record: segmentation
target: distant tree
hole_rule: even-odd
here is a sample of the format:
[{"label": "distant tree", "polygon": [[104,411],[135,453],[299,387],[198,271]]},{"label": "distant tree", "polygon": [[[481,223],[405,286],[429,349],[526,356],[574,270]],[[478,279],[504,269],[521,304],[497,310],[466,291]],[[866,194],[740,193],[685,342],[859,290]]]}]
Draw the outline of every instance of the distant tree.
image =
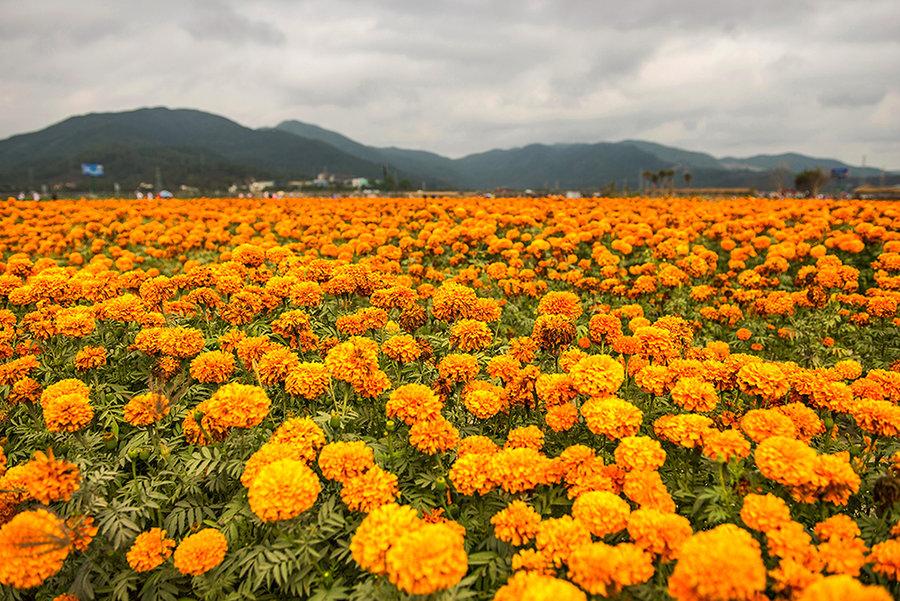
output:
[{"label": "distant tree", "polygon": [[828,181],[830,176],[817,167],[811,170],[807,169],[795,175],[795,188],[799,191],[807,192],[809,196],[814,197],[818,195],[819,191]]},{"label": "distant tree", "polygon": [[646,180],[646,184],[649,184],[652,179],[653,175],[651,171],[650,170],[646,170],[642,172],[642,177]]},{"label": "distant tree", "polygon": [[691,183],[692,175],[691,173],[686,171],[683,175],[686,189],[687,188],[689,188]]},{"label": "distant tree", "polygon": [[769,172],[773,189],[777,192],[779,192],[784,189],[790,177],[791,173],[789,164],[785,162],[780,162]]},{"label": "distant tree", "polygon": [[655,191],[660,180],[660,174],[658,173],[651,173],[650,178],[652,182],[653,185],[652,190]]}]

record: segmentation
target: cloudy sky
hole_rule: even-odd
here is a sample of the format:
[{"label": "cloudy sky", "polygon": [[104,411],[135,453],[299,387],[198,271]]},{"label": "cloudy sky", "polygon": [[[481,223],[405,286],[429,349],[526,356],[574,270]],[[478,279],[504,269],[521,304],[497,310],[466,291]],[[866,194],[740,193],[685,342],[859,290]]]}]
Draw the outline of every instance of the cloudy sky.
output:
[{"label": "cloudy sky", "polygon": [[679,0],[498,0],[240,0],[79,0],[0,0],[0,138],[40,129],[73,115],[154,106],[198,109],[222,115],[250,127],[271,126],[289,118],[316,124],[370,145],[424,149],[451,156],[541,142],[591,142],[642,139],[710,153],[719,157],[793,151],[860,164],[864,155],[869,166],[900,170],[900,3],[895,0]]}]

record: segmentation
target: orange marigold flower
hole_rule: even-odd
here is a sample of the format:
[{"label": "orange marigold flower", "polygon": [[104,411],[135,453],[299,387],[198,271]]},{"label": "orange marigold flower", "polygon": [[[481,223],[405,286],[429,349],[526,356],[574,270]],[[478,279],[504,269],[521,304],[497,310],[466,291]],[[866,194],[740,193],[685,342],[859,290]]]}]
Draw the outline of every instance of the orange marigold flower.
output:
[{"label": "orange marigold flower", "polygon": [[621,439],[614,452],[616,463],[626,471],[639,470],[655,470],[660,468],[666,460],[666,453],[662,448],[659,442],[649,437],[643,436],[629,436]]},{"label": "orange marigold flower", "polygon": [[574,518],[582,522],[594,536],[601,537],[620,532],[626,528],[630,511],[630,507],[626,501],[617,495],[607,491],[589,491],[578,496],[572,506],[572,514]]},{"label": "orange marigold flower", "polygon": [[45,388],[41,396],[40,403],[43,408],[48,402],[57,397],[72,394],[77,394],[84,397],[88,396],[90,391],[87,385],[81,381],[76,379],[64,379]]},{"label": "orange marigold flower", "polygon": [[24,482],[30,495],[35,499],[45,504],[57,501],[68,501],[73,493],[78,490],[81,477],[79,467],[62,459],[55,459],[51,449],[46,454],[40,451],[35,452],[32,460],[26,464],[26,468]]},{"label": "orange marigold flower", "polygon": [[299,365],[299,357],[289,349],[281,346],[276,346],[263,354],[258,361],[256,367],[261,381],[263,385],[270,386],[277,384],[283,381],[293,369]]},{"label": "orange marigold flower", "polygon": [[538,526],[541,520],[540,515],[532,508],[522,501],[513,501],[504,509],[496,513],[491,519],[491,523],[494,527],[494,533],[496,538],[516,546],[523,546],[536,536]]},{"label": "orange marigold flower", "polygon": [[200,575],[212,569],[220,564],[224,558],[228,548],[227,542],[224,535],[218,529],[206,528],[184,538],[174,551],[174,565],[182,574],[191,575]]},{"label": "orange marigold flower", "polygon": [[190,368],[191,377],[200,382],[207,383],[224,383],[230,378],[235,368],[235,361],[234,356],[231,352],[219,351],[211,351],[200,354],[191,361]]},{"label": "orange marigold flower", "polygon": [[625,586],[640,584],[649,580],[655,572],[652,556],[637,545],[626,543],[612,546],[599,542],[582,545],[574,550],[569,558],[569,578],[590,594],[604,597],[619,591]]},{"label": "orange marigold flower", "polygon": [[304,455],[304,460],[308,463],[314,460],[319,451],[326,442],[324,430],[309,417],[290,418],[277,427],[268,441],[274,444],[286,443],[294,445],[301,449]]},{"label": "orange marigold flower", "polygon": [[551,466],[551,461],[533,448],[510,448],[504,449],[490,457],[490,478],[506,491],[510,493],[515,493],[534,489],[539,485],[548,483],[550,475],[548,471]]},{"label": "orange marigold flower", "polygon": [[511,340],[509,354],[522,363],[531,363],[535,358],[538,347],[534,340],[530,337],[520,337]]},{"label": "orange marigold flower", "polygon": [[732,457],[744,458],[750,455],[751,448],[751,444],[737,429],[729,429],[722,431],[711,429],[703,431],[702,440],[702,453],[708,458],[714,461],[730,461]]},{"label": "orange marigold flower", "polygon": [[790,386],[783,372],[777,365],[771,363],[755,362],[744,365],[737,373],[737,384],[742,392],[753,395],[758,395],[770,402],[782,398],[788,393]]},{"label": "orange marigold flower", "polygon": [[573,380],[569,374],[541,374],[535,382],[535,391],[538,397],[544,404],[548,408],[565,404],[575,399],[578,394],[574,387]]},{"label": "orange marigold flower", "polygon": [[391,359],[403,363],[409,363],[418,359],[422,353],[421,349],[414,339],[411,335],[406,334],[392,337],[383,343],[381,349],[383,353]]},{"label": "orange marigold flower", "polygon": [[395,504],[386,504],[372,510],[363,520],[352,537],[350,548],[353,559],[358,563],[360,567],[376,575],[386,575],[387,571],[385,556],[396,540],[402,535],[422,527],[425,523],[418,518],[415,510],[408,506],[403,506]]},{"label": "orange marigold flower", "polygon": [[374,451],[362,441],[355,441],[351,442],[337,441],[326,445],[319,454],[318,463],[324,477],[333,480],[344,482],[363,473],[374,466]]},{"label": "orange marigold flower", "polygon": [[543,601],[547,600],[560,601],[586,601],[585,593],[572,583],[552,576],[532,571],[518,571],[509,579],[505,585],[498,590],[494,597],[494,601]]},{"label": "orange marigold flower", "polygon": [[24,377],[14,382],[7,398],[8,403],[13,406],[20,403],[35,403],[41,396],[43,390],[39,382],[32,378],[28,377]]},{"label": "orange marigold flower", "polygon": [[744,433],[754,441],[759,443],[773,436],[779,436],[789,438],[795,438],[797,433],[793,421],[783,413],[773,409],[755,409],[747,412],[741,419],[740,426]]},{"label": "orange marigold flower", "polygon": [[574,323],[571,319],[563,315],[549,314],[538,316],[535,322],[532,334],[532,338],[538,347],[544,349],[552,349],[567,345],[573,342],[576,336],[576,331]]},{"label": "orange marigold flower", "polygon": [[99,367],[103,366],[107,364],[107,350],[103,347],[87,346],[76,354],[74,364],[77,370],[82,372]]},{"label": "orange marigold flower", "polygon": [[61,396],[55,396],[44,402],[42,396],[42,402],[44,419],[48,429],[53,432],[75,432],[87,426],[93,418],[94,411],[87,397],[80,394],[65,394]]},{"label": "orange marigold flower", "polygon": [[487,366],[486,370],[491,377],[500,379],[506,382],[514,381],[521,372],[522,365],[518,359],[511,355],[500,354],[492,357]]},{"label": "orange marigold flower", "polygon": [[458,458],[471,453],[482,453],[491,455],[499,451],[499,447],[489,437],[478,435],[472,435],[461,439],[457,449]]},{"label": "orange marigold flower", "polygon": [[724,599],[749,601],[758,597],[766,587],[766,568],[763,562],[759,545],[749,533],[732,524],[724,524],[710,530],[695,534],[682,545],[675,568],[668,582],[668,592],[679,601],[717,601]]},{"label": "orange marigold flower", "polygon": [[39,509],[32,511],[25,511],[16,515],[0,528],[0,584],[20,589],[27,589],[39,586],[48,578],[58,573],[72,548],[67,527],[58,517],[43,509]]},{"label": "orange marigold flower", "polygon": [[290,395],[310,400],[317,398],[326,392],[331,384],[331,376],[325,364],[314,362],[301,362],[291,368],[286,377],[284,383],[285,389]]},{"label": "orange marigold flower", "polygon": [[662,561],[669,561],[675,558],[683,543],[691,537],[693,533],[690,522],[687,518],[674,513],[664,512],[650,508],[640,508],[629,515],[627,521],[627,530],[631,538],[636,544],[650,553],[659,556]]},{"label": "orange marigold flower", "polygon": [[478,375],[480,368],[474,356],[467,354],[448,354],[437,366],[441,378],[451,384],[458,383],[464,383],[474,379]]},{"label": "orange marigold flower", "polygon": [[791,521],[790,511],[784,500],[770,493],[763,495],[749,493],[744,499],[740,515],[745,525],[749,528],[767,533],[782,528]]},{"label": "orange marigold flower", "polygon": [[544,441],[544,433],[537,427],[532,425],[513,428],[507,436],[507,441],[503,448],[530,448],[539,451],[543,447]]},{"label": "orange marigold flower", "polygon": [[[477,495],[483,495],[494,489],[497,484],[492,478],[491,468],[492,464],[491,460],[493,453],[471,451],[459,455],[449,471],[449,478],[455,489],[461,494],[469,496]],[[467,440],[473,437],[468,437],[462,440]]]},{"label": "orange marigold flower", "polygon": [[440,415],[435,418],[416,422],[410,427],[409,436],[409,442],[420,451],[430,455],[454,449],[458,444],[460,439],[458,430],[448,421]]},{"label": "orange marigold flower", "polygon": [[582,313],[581,300],[578,295],[568,291],[553,291],[544,295],[538,305],[538,315],[545,315],[551,314],[556,315],[561,315],[573,321],[577,319]]},{"label": "orange marigold flower", "polygon": [[385,471],[380,467],[376,465],[356,477],[345,480],[341,493],[342,500],[350,510],[368,513],[381,506],[390,503],[394,503],[399,495],[398,481],[397,476]]},{"label": "orange marigold flower", "polygon": [[451,327],[449,340],[451,347],[463,352],[468,352],[485,349],[490,345],[494,335],[484,322],[470,319],[463,319],[458,321]]},{"label": "orange marigold flower", "polygon": [[712,429],[713,420],[705,416],[694,414],[683,414],[681,415],[666,415],[659,418],[653,423],[654,431],[658,438],[668,441],[685,448],[692,448],[701,446],[705,435]]},{"label": "orange marigold flower", "polygon": [[321,490],[321,485],[317,476],[303,461],[288,459],[280,459],[262,467],[248,488],[248,498],[251,510],[263,521],[271,522],[293,518],[313,506]]},{"label": "orange marigold flower", "polygon": [[287,441],[277,441],[271,440],[262,446],[248,458],[245,464],[243,473],[241,477],[241,482],[245,487],[249,487],[262,468],[278,460],[287,459],[301,461],[305,463],[311,462],[315,457],[313,450],[305,445]]},{"label": "orange marigold flower", "polygon": [[865,585],[848,575],[834,575],[816,580],[799,594],[796,601],[846,601],[850,600],[869,601],[891,601],[893,595],[885,589],[876,585]]},{"label": "orange marigold flower", "polygon": [[427,386],[420,384],[407,384],[399,387],[390,393],[386,406],[386,414],[393,419],[399,419],[408,425],[412,425],[421,421],[438,419],[443,405],[435,393]]},{"label": "orange marigold flower", "polygon": [[612,395],[618,390],[624,380],[624,369],[621,364],[608,355],[591,355],[582,359],[572,367],[569,373],[574,387],[578,392],[587,396],[593,396]]},{"label": "orange marigold flower", "polygon": [[690,377],[681,377],[676,383],[671,392],[673,401],[678,405],[689,411],[695,411],[705,413],[713,410],[718,402],[718,397],[714,385],[698,378]]},{"label": "orange marigold flower", "polygon": [[271,402],[263,389],[257,386],[231,383],[223,386],[208,399],[202,403],[202,409],[206,416],[219,425],[226,428],[248,428],[259,424],[268,414]]},{"label": "orange marigold flower", "polygon": [[817,456],[816,451],[800,441],[782,436],[773,436],[762,441],[757,448],[755,454],[756,463],[763,475],[770,479],[790,487],[800,487],[815,480],[815,469],[817,465]]},{"label": "orange marigold flower", "polygon": [[872,546],[868,561],[874,564],[872,569],[876,572],[894,581],[900,580],[900,540],[896,539],[890,539]]},{"label": "orange marigold flower", "polygon": [[66,520],[66,525],[69,530],[70,540],[74,548],[81,551],[86,551],[88,546],[99,531],[99,527],[94,525],[94,518],[79,513],[75,513]]},{"label": "orange marigold flower", "polygon": [[634,375],[634,381],[644,392],[658,396],[665,394],[669,384],[668,379],[669,371],[666,366],[649,364],[643,367]]},{"label": "orange marigold flower", "polygon": [[547,409],[545,416],[545,422],[550,428],[556,432],[566,431],[572,428],[578,420],[578,408],[572,403],[565,403],[565,404],[553,406]]},{"label": "orange marigold flower", "polygon": [[795,427],[797,435],[800,439],[807,443],[815,436],[825,432],[825,427],[823,422],[812,409],[800,402],[794,402],[774,408],[779,412],[787,416],[793,423]]},{"label": "orange marigold flower", "polygon": [[167,531],[159,528],[152,528],[151,530],[139,534],[127,553],[126,558],[130,567],[137,572],[143,572],[151,570],[159,566],[171,556],[176,545],[176,541],[166,538]]},{"label": "orange marigold flower", "polygon": [[145,426],[155,423],[170,413],[171,405],[171,401],[163,395],[156,393],[149,392],[144,394],[136,396],[129,401],[124,408],[124,417],[125,421],[134,426]]},{"label": "orange marigold flower", "polygon": [[468,559],[464,549],[464,536],[457,529],[445,523],[423,524],[420,528],[402,533],[385,553],[385,566],[389,580],[404,592],[415,595],[428,595],[448,588],[458,583],[468,571]]},{"label": "orange marigold flower", "polygon": [[538,525],[535,543],[537,549],[547,556],[557,567],[567,562],[570,555],[575,549],[591,542],[591,533],[585,524],[571,516],[566,515],[559,518],[551,518],[543,521]]},{"label": "orange marigold flower", "polygon": [[625,473],[623,489],[624,494],[631,500],[643,508],[652,508],[667,512],[675,512],[676,508],[674,501],[670,495],[658,472],[649,470],[637,470]]},{"label": "orange marigold flower", "polygon": [[581,412],[589,429],[596,434],[606,436],[612,440],[632,436],[636,434],[643,420],[643,414],[635,405],[616,397],[595,398],[588,399],[581,407]]},{"label": "orange marigold flower", "polygon": [[503,393],[503,389],[487,382],[477,381],[473,381],[468,384],[464,390],[462,395],[464,405],[472,414],[481,419],[488,419],[505,410],[508,408],[508,403]]}]

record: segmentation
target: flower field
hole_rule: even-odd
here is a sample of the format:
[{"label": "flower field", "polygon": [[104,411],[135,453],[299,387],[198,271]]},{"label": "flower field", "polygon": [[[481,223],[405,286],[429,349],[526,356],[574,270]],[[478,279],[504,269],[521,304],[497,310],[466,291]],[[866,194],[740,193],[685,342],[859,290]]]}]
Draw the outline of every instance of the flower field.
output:
[{"label": "flower field", "polygon": [[0,202],[0,437],[0,598],[49,600],[303,599],[326,600],[472,599],[569,601],[605,597],[637,600],[890,599],[900,597],[900,206],[882,202],[806,200],[548,199],[241,199]]}]

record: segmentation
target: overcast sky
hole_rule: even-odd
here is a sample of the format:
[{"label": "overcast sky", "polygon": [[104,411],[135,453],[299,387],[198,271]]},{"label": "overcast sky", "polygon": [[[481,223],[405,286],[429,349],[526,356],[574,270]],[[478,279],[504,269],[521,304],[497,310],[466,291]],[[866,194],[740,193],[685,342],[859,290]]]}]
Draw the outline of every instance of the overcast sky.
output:
[{"label": "overcast sky", "polygon": [[198,109],[222,115],[250,127],[272,126],[291,118],[334,130],[365,144],[428,150],[451,156],[541,142],[592,142],[642,139],[710,153],[719,157],[793,151],[860,164],[864,155],[869,166],[900,170],[900,2],[896,0],[628,0],[452,0],[240,0],[152,0],[0,0],[0,138],[41,129],[73,115],[157,106]]}]

